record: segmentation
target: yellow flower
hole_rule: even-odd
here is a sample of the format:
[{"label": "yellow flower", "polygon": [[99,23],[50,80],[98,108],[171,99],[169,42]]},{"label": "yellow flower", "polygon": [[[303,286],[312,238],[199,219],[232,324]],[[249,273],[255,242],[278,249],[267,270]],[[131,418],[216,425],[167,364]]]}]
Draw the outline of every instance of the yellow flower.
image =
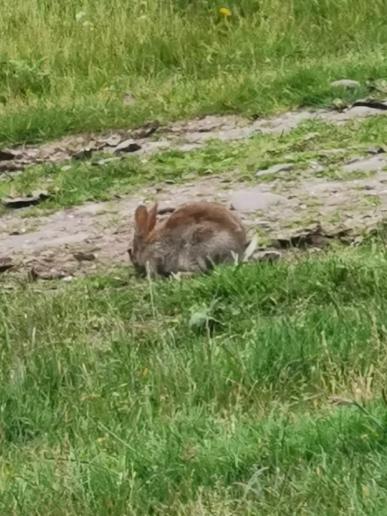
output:
[{"label": "yellow flower", "polygon": [[232,15],[232,11],[229,8],[225,7],[221,7],[219,10],[219,14],[224,17],[230,17]]}]

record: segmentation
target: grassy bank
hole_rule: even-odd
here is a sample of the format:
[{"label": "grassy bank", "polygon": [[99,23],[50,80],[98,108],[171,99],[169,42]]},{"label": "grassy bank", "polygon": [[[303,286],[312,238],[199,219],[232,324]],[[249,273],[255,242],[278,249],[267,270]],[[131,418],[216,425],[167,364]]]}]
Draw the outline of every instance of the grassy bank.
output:
[{"label": "grassy bank", "polygon": [[[250,266],[237,270],[230,268],[191,281],[146,283],[128,277],[126,271],[117,271],[116,275],[78,280],[71,284],[58,283],[56,291],[37,284],[3,289],[0,299],[1,406],[0,417],[0,506],[4,514],[316,514],[382,514],[386,504],[387,410],[382,395],[387,367],[385,349],[387,321],[387,265],[382,241],[356,249],[342,249],[288,264]],[[331,405],[331,396],[339,397],[343,405]]]},{"label": "grassy bank", "polygon": [[[164,0],[130,1],[114,0],[51,2],[44,0],[19,0],[14,2],[2,2],[2,37],[0,43],[0,141],[9,142],[50,138],[69,132],[135,125],[150,119],[164,120],[204,113],[225,111],[260,114],[298,105],[327,103],[339,95],[328,86],[332,79],[347,77],[360,80],[364,86],[366,79],[387,76],[386,52],[387,48],[386,14],[387,6],[383,0],[368,3],[361,0],[323,1],[295,0],[236,0],[226,5],[214,1]],[[342,95],[360,95],[366,93],[363,86],[360,91]],[[125,104],[129,92],[135,101]],[[219,11],[226,6],[230,11]]]}]

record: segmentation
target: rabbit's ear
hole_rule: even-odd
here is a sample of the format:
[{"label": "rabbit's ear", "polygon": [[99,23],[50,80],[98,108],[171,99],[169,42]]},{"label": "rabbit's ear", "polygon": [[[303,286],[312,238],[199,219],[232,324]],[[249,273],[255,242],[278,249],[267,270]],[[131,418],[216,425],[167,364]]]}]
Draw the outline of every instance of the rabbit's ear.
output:
[{"label": "rabbit's ear", "polygon": [[138,206],[135,212],[135,232],[137,235],[146,236],[148,232],[148,213],[146,207],[143,205],[139,205],[141,206]]},{"label": "rabbit's ear", "polygon": [[151,209],[148,214],[147,228],[148,232],[152,231],[156,224],[157,217],[158,205],[156,202]]}]

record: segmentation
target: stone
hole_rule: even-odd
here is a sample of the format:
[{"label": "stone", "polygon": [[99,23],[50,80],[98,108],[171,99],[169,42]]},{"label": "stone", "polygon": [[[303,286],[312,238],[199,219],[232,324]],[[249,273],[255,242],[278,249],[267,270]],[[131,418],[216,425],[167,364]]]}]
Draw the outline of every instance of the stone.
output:
[{"label": "stone", "polygon": [[121,140],[121,136],[118,134],[114,134],[104,139],[101,139],[100,142],[101,143],[105,146],[111,147],[115,147],[120,144]]},{"label": "stone", "polygon": [[285,198],[279,195],[268,192],[264,192],[259,188],[255,188],[253,187],[239,190],[230,194],[231,205],[235,210],[248,213],[257,211],[258,210],[267,210],[270,206],[280,204],[278,203],[286,202]]},{"label": "stone", "polygon": [[382,146],[378,146],[376,147],[370,147],[367,149],[367,153],[372,155],[381,154],[386,152],[386,148]]},{"label": "stone", "polygon": [[114,152],[127,152],[132,153],[130,152],[135,152],[141,149],[141,145],[140,145],[131,139],[129,139],[123,141],[115,147]]},{"label": "stone", "polygon": [[29,276],[32,281],[35,281],[39,279],[44,280],[49,280],[64,279],[68,277],[69,275],[62,271],[54,269],[48,270],[42,270],[38,268],[34,267],[32,267],[29,273]]},{"label": "stone", "polygon": [[338,80],[331,82],[330,86],[334,88],[340,88],[347,89],[351,90],[359,88],[361,86],[359,82],[355,80],[345,79],[341,79],[343,80]]},{"label": "stone", "polygon": [[18,209],[39,204],[41,202],[49,198],[51,196],[46,192],[38,192],[38,193],[30,196],[14,198],[5,198],[2,202],[5,207],[13,209]]},{"label": "stone", "polygon": [[257,171],[256,176],[257,177],[265,176],[268,175],[272,175],[281,172],[286,172],[290,171],[294,169],[294,164],[292,163],[285,163],[281,164],[277,164],[270,167],[269,168]]},{"label": "stone", "polygon": [[132,132],[133,137],[140,139],[141,138],[148,138],[152,135],[160,128],[160,124],[157,122],[153,122],[151,123],[145,124],[145,125],[133,131]]},{"label": "stone", "polygon": [[364,172],[366,173],[375,171],[379,171],[387,166],[387,158],[381,154],[377,154],[367,158],[354,160],[349,162],[342,167],[342,170],[349,172]]},{"label": "stone", "polygon": [[90,159],[92,155],[93,151],[93,149],[91,148],[85,148],[75,152],[72,156],[73,159],[78,160]]}]

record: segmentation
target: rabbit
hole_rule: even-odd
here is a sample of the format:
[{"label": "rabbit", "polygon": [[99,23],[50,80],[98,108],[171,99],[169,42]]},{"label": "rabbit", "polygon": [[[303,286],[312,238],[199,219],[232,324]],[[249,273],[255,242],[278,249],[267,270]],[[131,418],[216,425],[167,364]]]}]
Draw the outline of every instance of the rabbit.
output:
[{"label": "rabbit", "polygon": [[241,257],[247,245],[246,232],[241,222],[230,210],[219,204],[211,202],[192,202],[180,206],[171,214],[167,220],[156,226],[158,207],[156,203],[149,211],[143,204],[137,207],[134,218],[134,234],[132,248],[128,249],[130,259],[137,273],[141,275],[148,273],[151,277],[160,276],[168,276],[172,274],[205,272],[211,269],[215,264],[231,262],[235,256]]}]

